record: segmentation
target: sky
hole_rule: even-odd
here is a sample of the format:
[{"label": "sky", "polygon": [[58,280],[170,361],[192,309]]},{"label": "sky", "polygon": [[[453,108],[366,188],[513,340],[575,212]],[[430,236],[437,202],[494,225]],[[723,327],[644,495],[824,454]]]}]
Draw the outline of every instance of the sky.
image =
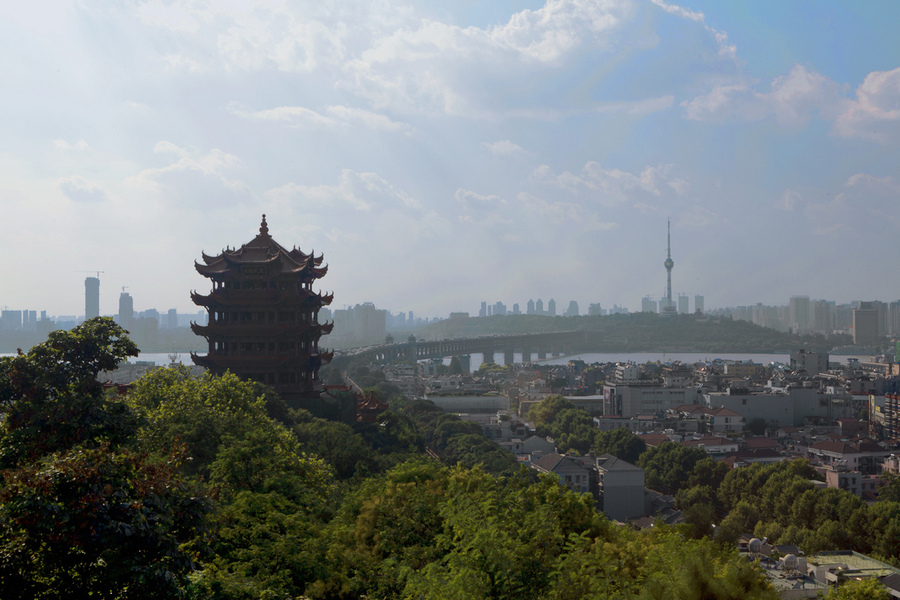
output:
[{"label": "sky", "polygon": [[589,303],[640,310],[641,297],[665,294],[666,226],[671,218],[672,293],[705,296],[706,309],[759,303],[784,305],[793,294],[844,302],[900,299],[897,271],[900,187],[900,2],[647,0],[425,0],[203,1],[182,0],[36,1],[0,4],[0,253],[0,307],[83,315],[83,278],[100,273],[102,313],[114,314],[122,289],[133,295],[135,308],[195,312],[190,291],[209,292],[210,283],[194,270],[194,260],[253,240],[266,213],[270,233],[280,244],[323,255],[330,269],[318,288],[334,294],[333,309],[364,302],[425,317],[478,311],[481,302],[525,305],[529,299],[555,299],[560,312],[574,299],[585,314]]}]

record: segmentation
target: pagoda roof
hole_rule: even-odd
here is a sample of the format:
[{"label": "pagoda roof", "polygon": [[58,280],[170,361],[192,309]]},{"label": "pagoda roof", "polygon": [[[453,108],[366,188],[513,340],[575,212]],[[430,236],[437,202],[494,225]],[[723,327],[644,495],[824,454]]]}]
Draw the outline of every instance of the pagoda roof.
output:
[{"label": "pagoda roof", "polygon": [[192,322],[191,328],[194,333],[207,338],[264,338],[268,339],[279,338],[289,338],[298,337],[311,330],[315,333],[317,329],[319,335],[328,334],[333,328],[333,323],[317,324],[309,324],[305,323],[295,324],[261,325],[240,325],[212,323],[208,325],[200,325]]},{"label": "pagoda roof", "polygon": [[209,368],[213,366],[224,369],[230,369],[236,372],[244,372],[256,369],[268,369],[284,367],[305,368],[311,358],[319,358],[322,364],[329,362],[333,357],[333,351],[328,352],[321,352],[315,355],[306,354],[300,355],[261,355],[257,356],[249,355],[199,355],[192,352],[191,357],[195,364]]},{"label": "pagoda roof", "polygon": [[312,298],[318,299],[323,306],[330,305],[333,300],[333,293],[323,294],[305,290],[298,291],[292,290],[216,290],[207,295],[200,294],[196,292],[191,293],[192,300],[196,305],[208,307],[221,306],[274,306],[294,304],[298,302],[305,302]]},{"label": "pagoda roof", "polygon": [[209,277],[229,274],[235,271],[240,272],[240,268],[246,266],[273,268],[274,274],[286,275],[305,275],[312,279],[323,277],[327,272],[328,266],[322,266],[323,255],[316,257],[314,253],[306,254],[295,247],[289,250],[277,243],[269,234],[265,215],[263,215],[258,235],[254,239],[238,248],[225,248],[220,254],[212,256],[202,252],[203,264],[195,261],[195,267],[200,274]]}]

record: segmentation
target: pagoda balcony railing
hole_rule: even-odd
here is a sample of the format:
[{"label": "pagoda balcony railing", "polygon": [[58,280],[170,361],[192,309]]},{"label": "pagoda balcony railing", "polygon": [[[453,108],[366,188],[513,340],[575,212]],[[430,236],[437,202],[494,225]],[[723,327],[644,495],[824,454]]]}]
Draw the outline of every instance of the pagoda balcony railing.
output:
[{"label": "pagoda balcony railing", "polygon": [[236,338],[261,342],[274,338],[291,338],[308,336],[316,338],[331,331],[334,325],[330,323],[322,325],[317,323],[309,324],[305,323],[295,324],[269,324],[259,321],[222,322],[218,322],[202,325],[192,323],[191,328],[194,333],[207,338],[226,339],[232,339]]},{"label": "pagoda balcony railing", "polygon": [[239,368],[243,369],[265,367],[275,368],[280,367],[287,367],[300,368],[308,366],[310,362],[317,362],[321,364],[329,362],[333,356],[333,352],[318,352],[294,354],[279,353],[275,354],[258,354],[244,353],[235,355],[214,352],[204,355],[192,353],[192,358],[196,364],[204,366],[216,365],[225,368]]}]

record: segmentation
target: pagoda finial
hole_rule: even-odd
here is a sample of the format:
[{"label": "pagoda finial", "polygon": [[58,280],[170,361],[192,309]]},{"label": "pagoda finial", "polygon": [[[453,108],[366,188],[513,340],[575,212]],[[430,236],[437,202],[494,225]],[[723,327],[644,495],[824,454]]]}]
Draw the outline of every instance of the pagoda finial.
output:
[{"label": "pagoda finial", "polygon": [[262,216],[262,220],[261,225],[259,230],[261,235],[268,235],[268,229],[266,221],[266,216],[264,213]]}]

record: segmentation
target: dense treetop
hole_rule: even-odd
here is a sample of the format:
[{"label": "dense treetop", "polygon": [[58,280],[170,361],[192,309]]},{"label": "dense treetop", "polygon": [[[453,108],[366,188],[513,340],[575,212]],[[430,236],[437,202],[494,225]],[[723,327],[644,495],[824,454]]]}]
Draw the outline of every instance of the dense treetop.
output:
[{"label": "dense treetop", "polygon": [[[442,412],[429,402],[390,398],[390,408],[373,424],[335,422],[284,406],[266,387],[227,375],[194,377],[182,368],[159,369],[139,381],[126,397],[109,396],[90,378],[135,350],[115,323],[100,318],[55,338],[31,353],[0,360],[0,393],[4,414],[0,430],[0,588],[3,598],[95,597],[99,598],[286,599],[303,595],[318,599],[395,598],[638,599],[774,599],[776,595],[756,566],[737,557],[733,547],[701,532],[703,510],[687,528],[654,527],[649,533],[614,525],[598,512],[590,496],[575,494],[554,479],[519,467],[513,457],[485,438],[477,426]],[[747,475],[722,475],[708,459],[690,452],[646,450],[627,432],[586,433],[584,418],[556,397],[537,409],[542,427],[578,445],[636,460],[665,485],[684,491],[683,502],[724,508],[738,531],[758,516],[756,527],[786,527],[769,513],[792,493],[812,511],[798,535],[830,541],[835,524],[844,524],[861,541],[863,518],[885,530],[883,535],[865,538],[870,548],[888,557],[898,517],[896,502],[866,508],[841,496],[812,496],[804,484],[804,465],[746,469]]]}]

